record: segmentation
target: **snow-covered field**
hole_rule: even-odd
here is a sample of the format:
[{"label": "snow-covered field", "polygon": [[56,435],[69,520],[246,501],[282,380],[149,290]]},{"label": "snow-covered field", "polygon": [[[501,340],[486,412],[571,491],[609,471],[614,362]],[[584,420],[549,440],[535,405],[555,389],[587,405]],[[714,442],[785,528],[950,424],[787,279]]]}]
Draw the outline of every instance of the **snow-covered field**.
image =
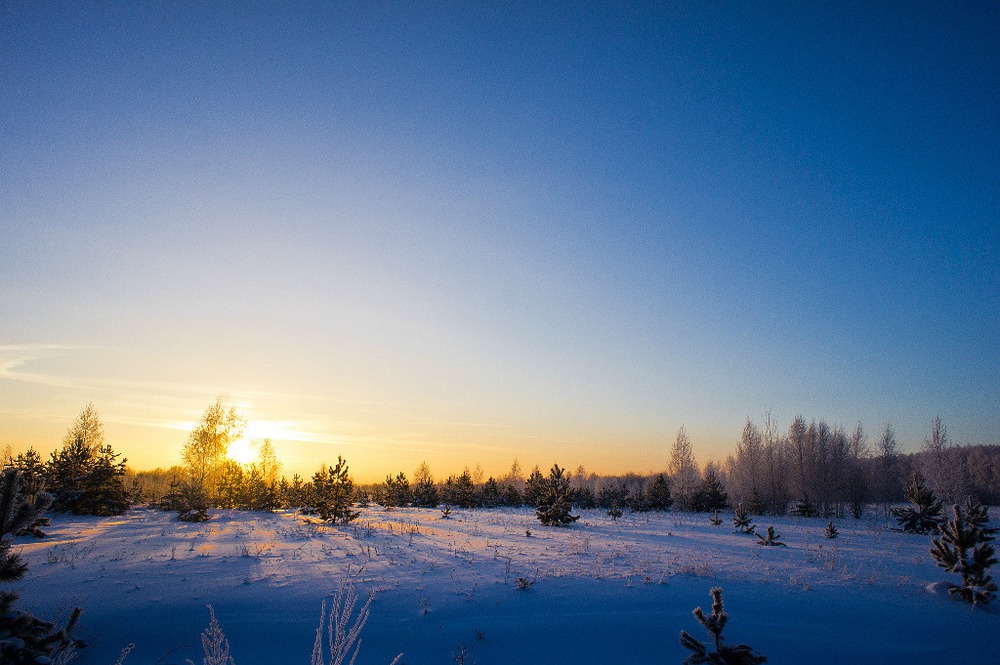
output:
[{"label": "snow-covered field", "polygon": [[[136,644],[125,664],[181,664],[188,658],[201,663],[199,634],[207,625],[209,603],[230,642],[236,665],[308,663],[322,602],[349,575],[361,592],[377,592],[357,663],[389,663],[401,651],[406,664],[452,663],[465,645],[465,663],[681,663],[687,654],[677,639],[682,628],[702,640],[706,635],[690,613],[695,606],[710,607],[709,588],[721,585],[730,619],[725,634],[729,642],[746,642],[776,663],[908,663],[939,662],[996,663],[1000,653],[1000,614],[971,607],[926,590],[930,583],[950,579],[928,556],[929,537],[896,533],[878,518],[838,520],[839,538],[824,538],[825,519],[757,518],[758,529],[774,524],[788,547],[760,547],[755,537],[735,533],[729,519],[715,528],[704,514],[628,514],[614,522],[600,511],[584,511],[579,521],[568,528],[543,528],[529,510],[456,511],[446,520],[438,509],[370,510],[348,527],[307,524],[290,512],[267,514],[215,511],[207,524],[182,524],[174,514],[139,508],[115,519],[56,515],[45,540],[17,539],[30,568],[19,588],[24,606],[48,618],[77,604],[85,609],[79,635],[91,645],[77,661],[82,665],[112,665],[125,645]],[[534,584],[518,589],[517,577]]]}]

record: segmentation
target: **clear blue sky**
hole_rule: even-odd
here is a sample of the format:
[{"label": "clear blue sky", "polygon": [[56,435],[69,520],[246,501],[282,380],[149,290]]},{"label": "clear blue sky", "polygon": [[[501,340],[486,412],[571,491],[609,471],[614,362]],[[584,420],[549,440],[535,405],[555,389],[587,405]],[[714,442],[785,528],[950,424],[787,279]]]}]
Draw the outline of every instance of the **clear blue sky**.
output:
[{"label": "clear blue sky", "polygon": [[682,422],[701,460],[730,451],[746,419],[770,409],[784,427],[796,414],[875,432],[891,421],[905,446],[916,448],[937,414],[959,443],[998,443],[1000,427],[1000,38],[1000,7],[993,3],[151,3],[7,3],[0,7],[0,441],[50,449],[85,402],[96,402],[115,444],[143,466],[172,462],[190,424],[218,393],[245,408],[293,465],[310,468],[343,452],[362,475],[408,470],[425,457],[443,474],[480,460],[488,472],[503,471],[510,459],[612,470],[659,468]]}]

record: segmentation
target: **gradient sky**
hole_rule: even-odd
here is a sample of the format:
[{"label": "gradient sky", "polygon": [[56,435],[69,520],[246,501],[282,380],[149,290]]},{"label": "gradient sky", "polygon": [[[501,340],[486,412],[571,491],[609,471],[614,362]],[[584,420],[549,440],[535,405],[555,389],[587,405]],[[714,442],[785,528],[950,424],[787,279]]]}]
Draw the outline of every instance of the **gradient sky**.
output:
[{"label": "gradient sky", "polygon": [[770,410],[783,428],[796,414],[875,432],[891,421],[904,448],[916,449],[938,414],[957,443],[1000,443],[1000,7],[993,3],[474,3],[5,2],[0,11],[0,444],[51,450],[84,405],[92,400],[105,421],[109,441],[138,468],[176,463],[190,427],[217,394],[244,410],[256,436],[270,435],[290,470],[309,471],[342,453],[362,481],[427,461],[438,477],[479,462],[488,473],[503,473],[513,460],[610,472],[661,469],[678,427],[685,424],[701,462],[730,452],[746,420]]}]

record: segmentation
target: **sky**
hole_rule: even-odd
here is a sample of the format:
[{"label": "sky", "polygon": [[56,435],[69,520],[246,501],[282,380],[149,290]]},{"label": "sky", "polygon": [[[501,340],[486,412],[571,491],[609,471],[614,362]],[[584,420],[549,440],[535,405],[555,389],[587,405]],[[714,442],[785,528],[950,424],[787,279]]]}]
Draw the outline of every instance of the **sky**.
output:
[{"label": "sky", "polygon": [[26,2],[2,0],[0,18],[0,445],[51,451],[88,401],[100,410],[109,442],[139,469],[179,463],[181,446],[206,407],[220,395],[248,418],[248,438],[271,437],[287,469],[309,472],[342,454],[361,481],[427,462],[438,477],[478,464],[489,474],[503,474],[513,461],[613,473],[662,469],[679,426],[685,426],[700,462],[731,453],[747,418],[760,422],[767,411],[784,428],[797,414],[850,428],[860,421],[872,440],[890,422],[903,449],[916,450],[938,415],[957,444],[1000,443],[1000,40],[1000,8],[991,3],[614,3]]}]

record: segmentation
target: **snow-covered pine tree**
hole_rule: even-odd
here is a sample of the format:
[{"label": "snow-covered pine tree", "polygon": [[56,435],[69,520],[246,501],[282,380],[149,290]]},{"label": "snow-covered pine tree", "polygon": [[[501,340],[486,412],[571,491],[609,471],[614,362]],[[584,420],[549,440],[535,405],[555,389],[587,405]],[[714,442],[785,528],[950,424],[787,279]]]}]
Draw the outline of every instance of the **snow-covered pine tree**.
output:
[{"label": "snow-covered pine tree", "polygon": [[607,515],[614,521],[615,521],[624,514],[621,508],[617,503],[613,503],[607,511]]},{"label": "snow-covered pine tree", "polygon": [[570,486],[570,480],[562,468],[555,464],[550,471],[550,475],[544,482],[536,507],[536,516],[545,526],[565,526],[577,520],[580,516],[570,514],[572,503],[572,490]]},{"label": "snow-covered pine tree", "polygon": [[980,541],[987,542],[993,541],[998,529],[989,527],[990,519],[987,508],[980,502],[976,499],[970,496],[962,506],[962,512],[967,522],[978,529],[980,533]]},{"label": "snow-covered pine tree", "polygon": [[824,536],[829,539],[833,539],[837,537],[839,533],[832,521],[828,523],[828,524],[824,531]]},{"label": "snow-covered pine tree", "polygon": [[756,534],[757,537],[760,541],[759,545],[766,546],[778,546],[785,547],[787,543],[781,542],[780,538],[781,538],[780,534],[775,531],[773,526],[768,526],[767,528],[766,535]]},{"label": "snow-covered pine tree", "polygon": [[912,481],[906,488],[905,497],[913,505],[900,508],[896,508],[892,511],[902,531],[909,533],[925,534],[934,532],[943,521],[942,512],[942,502],[935,496],[934,492],[924,485],[923,480],[919,474],[914,474]]},{"label": "snow-covered pine tree", "polygon": [[721,525],[723,521],[719,516],[719,511],[715,509],[713,516],[709,521],[712,525],[717,527]]},{"label": "snow-covered pine tree", "polygon": [[[0,595],[0,663],[7,665],[34,665],[51,662],[61,654],[68,654],[85,645],[81,642],[72,638],[70,634],[78,621],[81,612],[79,608],[74,609],[65,628],[57,628],[55,624],[40,619],[24,611],[13,609],[20,595],[12,591],[3,591]],[[27,527],[35,521],[48,505],[50,498],[43,494],[32,505],[25,501],[20,491],[21,483],[21,472],[16,469],[6,469],[0,475],[0,583],[9,583],[19,581],[27,571],[27,566],[17,552],[11,552],[9,536]]]},{"label": "snow-covered pine tree", "polygon": [[209,504],[207,492],[199,481],[193,479],[189,481],[182,482],[177,486],[176,495],[171,498],[171,503],[177,511],[179,519],[186,522],[203,522],[209,520],[208,511]]},{"label": "snow-covered pine tree", "polygon": [[750,515],[748,510],[740,502],[734,511],[733,521],[734,527],[740,532],[746,534],[754,534],[755,526]]},{"label": "snow-covered pine tree", "polygon": [[693,612],[694,616],[710,635],[715,649],[711,653],[705,645],[683,630],[680,633],[680,643],[692,653],[684,660],[685,665],[757,665],[767,662],[767,658],[754,650],[750,646],[743,644],[732,646],[723,643],[722,632],[728,620],[728,614],[723,610],[722,589],[716,586],[710,592],[713,599],[712,614],[706,617],[701,608],[697,607]]},{"label": "snow-covered pine tree", "polygon": [[352,510],[354,490],[353,482],[348,475],[348,467],[346,461],[339,455],[337,463],[333,468],[324,464],[319,471],[314,474],[313,481],[314,493],[312,511],[324,521],[345,524],[356,519],[360,514],[356,511]]},{"label": "snow-covered pine tree", "polygon": [[955,518],[945,524],[939,526],[941,536],[932,540],[931,553],[939,566],[950,572],[959,574],[961,578],[961,585],[952,587],[948,592],[974,604],[988,604],[995,598],[998,587],[988,573],[988,569],[997,562],[991,536],[983,533],[979,527],[969,521],[957,504],[953,509]]}]

